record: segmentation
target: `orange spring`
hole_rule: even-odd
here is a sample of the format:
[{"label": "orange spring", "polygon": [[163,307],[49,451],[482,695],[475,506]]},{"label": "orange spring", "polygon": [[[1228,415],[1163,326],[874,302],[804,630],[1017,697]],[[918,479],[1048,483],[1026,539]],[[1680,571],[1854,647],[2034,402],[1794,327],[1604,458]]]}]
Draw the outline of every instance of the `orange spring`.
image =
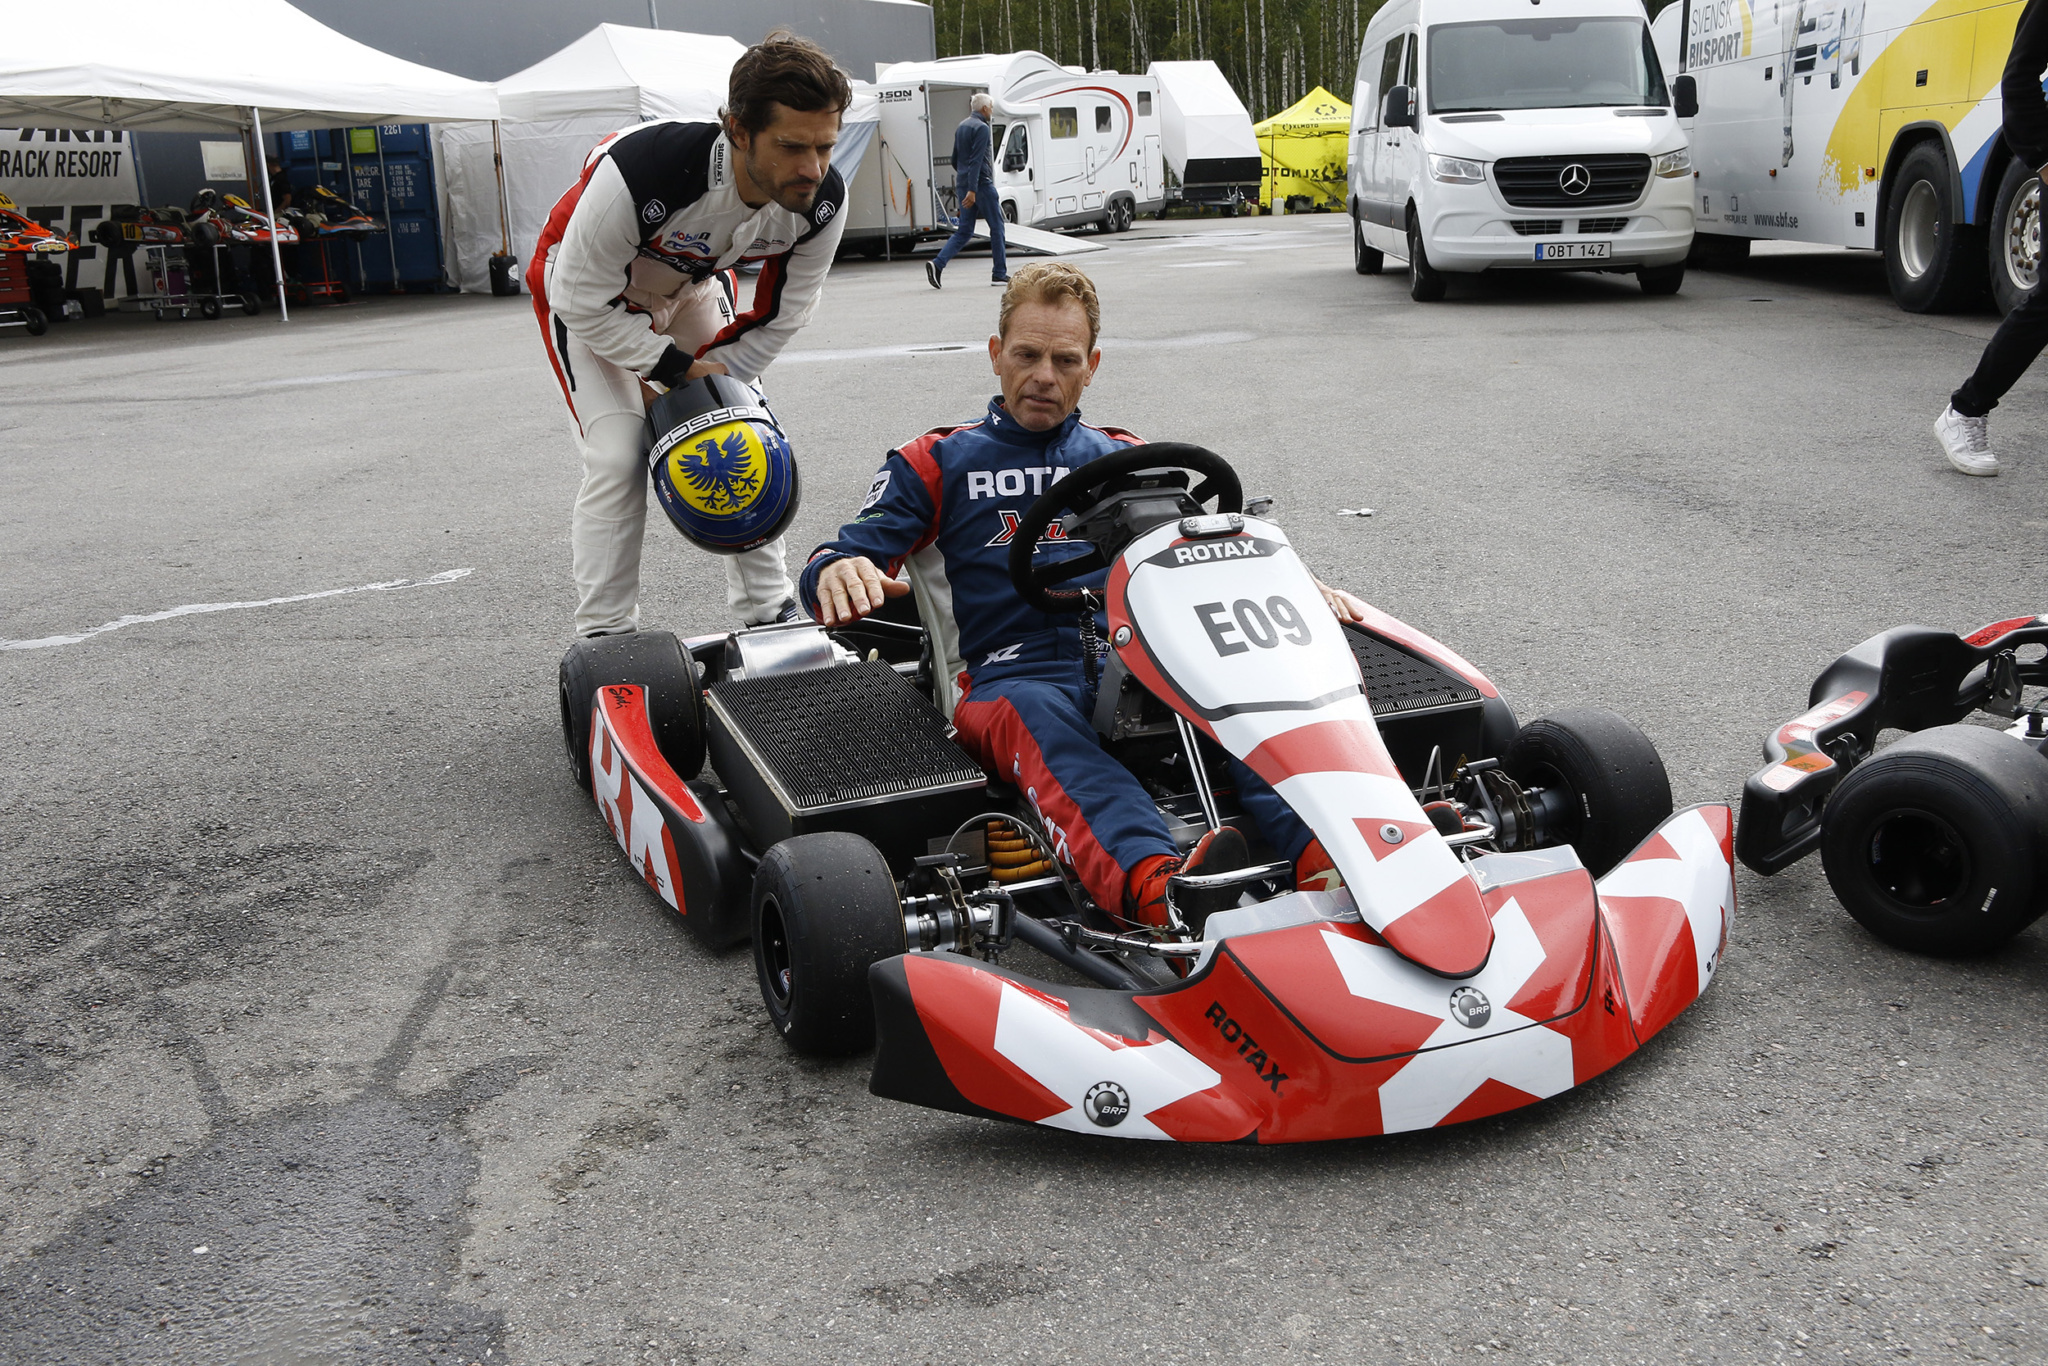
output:
[{"label": "orange spring", "polygon": [[985,828],[985,841],[992,877],[999,883],[1011,883],[1052,874],[1052,866],[1041,856],[1035,843],[1024,836],[1009,822],[990,821]]}]

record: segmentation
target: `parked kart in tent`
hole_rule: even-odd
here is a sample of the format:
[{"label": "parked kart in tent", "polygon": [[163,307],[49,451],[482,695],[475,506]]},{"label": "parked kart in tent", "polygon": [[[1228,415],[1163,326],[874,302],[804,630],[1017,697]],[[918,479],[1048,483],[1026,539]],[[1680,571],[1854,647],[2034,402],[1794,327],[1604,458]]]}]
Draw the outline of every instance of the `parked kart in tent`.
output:
[{"label": "parked kart in tent", "polygon": [[322,185],[315,184],[303,192],[306,203],[295,205],[284,214],[304,236],[366,236],[384,232],[386,226],[363,209]]},{"label": "parked kart in tent", "polygon": [[[1918,626],[1897,627],[1866,640],[1828,666],[1811,687],[1808,711],[1775,730],[1763,743],[1767,764],[1745,782],[1736,851],[1758,873],[1774,874],[1818,848],[1829,884],[1849,915],[1888,943],[1919,953],[1958,955],[1991,951],[2048,911],[2048,711],[2023,704],[2023,688],[2048,684],[2048,617],[2030,616],[1995,622],[1965,636]],[[2011,723],[2002,731],[1966,722],[1977,712]],[[1881,731],[1911,732],[1879,752]]]},{"label": "parked kart in tent", "polygon": [[39,264],[78,247],[75,240],[19,213],[12,200],[0,194],[0,328],[20,326],[31,336],[40,336],[48,329],[49,317],[35,302],[37,286],[32,277]]},{"label": "parked kart in tent", "polygon": [[[1237,872],[1174,878],[1170,927],[1135,932],[1092,903],[1064,868],[1030,797],[985,774],[955,743],[933,697],[933,641],[914,620],[761,627],[682,643],[661,632],[578,641],[561,665],[562,719],[572,764],[641,877],[712,946],[751,939],[765,1007],[789,1045],[804,1053],[856,1052],[878,1042],[870,1088],[878,1095],[957,1112],[1121,1137],[1274,1142],[1350,1137],[1468,1121],[1563,1092],[1624,1059],[1698,997],[1722,959],[1733,902],[1730,811],[1719,805],[1672,812],[1667,777],[1650,741],[1621,717],[1588,708],[1520,726],[1493,684],[1445,645],[1362,603],[1363,627],[1338,623],[1278,524],[1245,509],[1237,476],[1218,455],[1186,444],[1150,444],[1107,455],[1059,480],[1027,512],[1012,541],[1013,586],[1034,606],[1101,624],[1097,732],[1153,796],[1183,849],[1219,822],[1245,830],[1255,861]],[[1225,785],[1229,754],[1268,780],[1317,834],[1345,880],[1336,892],[1294,888],[1294,865],[1262,847]],[[1021,942],[1092,986],[1034,979],[997,961]],[[1032,558],[1047,533],[1091,550],[1054,564]],[[697,775],[707,747],[723,789]],[[1107,567],[1103,589],[1065,586]]]}]

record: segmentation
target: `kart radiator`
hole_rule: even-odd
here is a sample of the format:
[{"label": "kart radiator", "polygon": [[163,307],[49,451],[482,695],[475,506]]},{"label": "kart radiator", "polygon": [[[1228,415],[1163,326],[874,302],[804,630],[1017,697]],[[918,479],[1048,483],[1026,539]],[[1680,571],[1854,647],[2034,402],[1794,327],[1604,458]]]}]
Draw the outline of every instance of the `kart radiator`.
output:
[{"label": "kart radiator", "polygon": [[1481,758],[1484,711],[1484,696],[1465,679],[1361,628],[1346,626],[1346,636],[1363,677],[1365,693],[1390,754],[1411,786],[1422,783],[1432,749],[1441,747],[1446,774],[1463,758]]},{"label": "kart radiator", "polygon": [[712,762],[762,848],[797,834],[826,830],[848,831],[869,838],[900,873],[925,851],[929,835],[949,832],[984,806],[985,774],[948,735],[944,716],[886,663],[876,661],[720,682],[708,691],[708,741]]}]

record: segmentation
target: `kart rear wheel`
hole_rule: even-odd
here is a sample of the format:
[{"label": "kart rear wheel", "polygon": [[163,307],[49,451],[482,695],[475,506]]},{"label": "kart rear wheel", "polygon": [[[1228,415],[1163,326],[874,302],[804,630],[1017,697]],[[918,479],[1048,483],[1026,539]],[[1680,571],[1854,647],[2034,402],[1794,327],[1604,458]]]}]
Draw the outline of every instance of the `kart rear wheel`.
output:
[{"label": "kart rear wheel", "polygon": [[1627,719],[1601,708],[1577,708],[1536,720],[1523,727],[1503,758],[1504,768],[1521,785],[1565,793],[1568,799],[1557,805],[1563,828],[1547,833],[1573,847],[1582,863],[1598,878],[1616,865],[1673,812],[1668,777],[1652,742]]},{"label": "kart rear wheel", "polygon": [[2048,866],[2044,866],[2044,842],[2048,842],[2048,759],[2026,745],[1984,727],[1951,724],[1911,735],[1860,765],[1845,777],[1823,810],[1822,857],[1830,886],[1849,914],[1872,933],[1901,949],[1935,955],[1966,955],[1990,952],[2048,910]]},{"label": "kart rear wheel", "polygon": [[638,684],[645,688],[650,725],[658,750],[684,781],[696,778],[704,763],[704,733],[700,682],[695,660],[670,632],[637,632],[577,640],[563,656],[559,670],[559,695],[564,741],[576,783],[587,791],[591,789],[591,712],[596,690],[611,684]]},{"label": "kart rear wheel", "polygon": [[875,1029],[867,972],[872,964],[907,951],[902,908],[890,870],[879,851],[869,841],[844,831],[799,835],[772,846],[761,860],[753,886],[753,941],[758,980],[771,1022],[793,1050],[810,1057],[862,1053],[873,1046]]}]

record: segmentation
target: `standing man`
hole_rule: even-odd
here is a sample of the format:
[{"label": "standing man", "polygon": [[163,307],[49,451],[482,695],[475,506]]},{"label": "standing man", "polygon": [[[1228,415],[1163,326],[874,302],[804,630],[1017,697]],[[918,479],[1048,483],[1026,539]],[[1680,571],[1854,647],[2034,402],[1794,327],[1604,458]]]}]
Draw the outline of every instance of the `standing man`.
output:
[{"label": "standing man", "polygon": [[[576,423],[584,473],[571,520],[572,562],[578,598],[574,629],[583,637],[634,631],[648,487],[646,406],[654,395],[708,373],[728,374],[753,384],[813,313],[842,232],[845,186],[829,161],[852,90],[822,48],[782,31],[745,52],[733,66],[721,122],[652,121],[612,134],[591,151],[580,179],[557,202],[537,242],[527,277],[550,360]],[[794,618],[796,611],[781,538],[725,561],[728,606],[749,625]],[[760,264],[750,308],[740,311],[736,265]]]},{"label": "standing man", "polygon": [[993,179],[993,153],[989,123],[994,103],[987,93],[976,93],[970,101],[971,114],[956,127],[953,160],[956,189],[960,194],[957,228],[933,261],[926,263],[927,280],[935,288],[941,288],[941,275],[948,263],[971,241],[977,213],[987,221],[993,250],[993,284],[1007,284],[1005,228]]},{"label": "standing man", "polygon": [[[2006,317],[1983,352],[1976,370],[1954,394],[1933,428],[1952,466],[1966,475],[1996,476],[2001,465],[1988,445],[1987,414],[2020,378],[2048,343],[2048,289],[2037,283],[2035,289]],[[2048,177],[2048,98],[2044,98],[2042,76],[2048,65],[2048,0],[2029,0],[2020,17],[2002,80],[2003,134],[2012,154],[2027,166]]]}]

